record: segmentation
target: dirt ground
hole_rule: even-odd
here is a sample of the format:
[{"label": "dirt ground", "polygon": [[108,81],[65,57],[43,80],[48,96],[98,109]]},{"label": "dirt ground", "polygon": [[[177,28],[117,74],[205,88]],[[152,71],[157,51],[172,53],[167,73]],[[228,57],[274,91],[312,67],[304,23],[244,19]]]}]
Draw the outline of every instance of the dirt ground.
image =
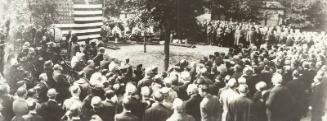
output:
[{"label": "dirt ground", "polygon": [[[109,53],[110,57],[116,58],[122,60],[129,58],[132,65],[143,64],[144,67],[158,66],[161,71],[163,70],[164,64],[164,46],[162,45],[147,45],[147,53],[144,53],[144,49],[143,45],[125,45],[123,46],[119,46],[120,49],[115,50],[109,49],[105,52]],[[197,48],[191,48],[176,46],[170,46],[170,65],[176,64],[178,62],[183,59],[185,59],[189,61],[197,61],[202,58],[206,56],[207,57],[215,52],[222,52],[227,53],[229,48],[225,48],[213,46],[207,46],[199,45],[195,47]]]}]

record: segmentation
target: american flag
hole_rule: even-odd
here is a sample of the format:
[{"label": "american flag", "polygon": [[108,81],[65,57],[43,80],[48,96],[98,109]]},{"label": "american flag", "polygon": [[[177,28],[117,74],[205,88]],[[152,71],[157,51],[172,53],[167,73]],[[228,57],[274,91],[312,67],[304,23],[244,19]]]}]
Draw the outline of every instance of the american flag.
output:
[{"label": "american flag", "polygon": [[70,29],[74,34],[78,35],[78,40],[81,41],[88,39],[93,39],[100,38],[101,27],[103,24],[103,17],[102,4],[91,4],[80,2],[74,2],[73,7],[73,11],[72,15],[74,23],[70,24],[55,24],[55,27],[60,29],[62,34],[62,36],[64,36],[68,34]]}]

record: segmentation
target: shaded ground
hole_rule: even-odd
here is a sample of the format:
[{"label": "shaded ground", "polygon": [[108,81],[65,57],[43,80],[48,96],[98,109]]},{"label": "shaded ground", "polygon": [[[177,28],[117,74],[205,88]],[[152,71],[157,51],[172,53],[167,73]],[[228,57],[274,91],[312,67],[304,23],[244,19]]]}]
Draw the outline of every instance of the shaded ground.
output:
[{"label": "shaded ground", "polygon": [[[160,70],[162,70],[164,65],[164,51],[163,53],[164,46],[162,45],[147,45],[147,53],[144,53],[144,49],[143,45],[122,45],[124,46],[119,46],[120,49],[115,50],[109,49],[107,49],[107,51],[111,57],[117,58],[121,60],[123,60],[127,58],[130,58],[130,62],[132,65],[143,64],[145,68],[146,67],[154,66],[158,66]],[[208,57],[209,54],[213,54],[215,52],[228,52],[228,49],[226,48],[217,47],[213,46],[206,46],[200,45],[195,48],[190,48],[175,46],[171,46],[170,49],[170,65],[175,64],[181,60],[181,59],[185,59],[191,61],[197,61],[205,56]]]}]

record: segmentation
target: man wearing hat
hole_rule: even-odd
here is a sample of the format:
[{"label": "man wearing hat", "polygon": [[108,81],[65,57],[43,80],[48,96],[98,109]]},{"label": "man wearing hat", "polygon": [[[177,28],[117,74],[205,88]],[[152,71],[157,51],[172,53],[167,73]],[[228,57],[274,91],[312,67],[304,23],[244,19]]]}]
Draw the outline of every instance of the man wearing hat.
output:
[{"label": "man wearing hat", "polygon": [[203,98],[200,104],[200,107],[201,121],[218,121],[216,120],[220,119],[220,114],[221,110],[218,97],[210,93],[210,92],[209,88],[207,84],[202,84],[200,85],[199,86],[199,93],[202,98],[203,96]]},{"label": "man wearing hat", "polygon": [[102,120],[103,118],[103,121],[113,121],[113,117],[115,116],[111,115],[110,116],[111,109],[109,109],[105,107],[101,98],[97,96],[94,96],[91,100],[91,105],[92,109],[90,110],[89,114],[86,115],[97,115],[101,117]]},{"label": "man wearing hat", "polygon": [[60,121],[62,116],[63,116],[64,112],[62,109],[62,108],[58,102],[56,100],[56,96],[58,95],[57,91],[53,88],[52,88],[48,90],[47,95],[49,99],[48,100],[48,101],[42,104],[41,105],[39,112],[39,113],[42,117],[48,121]]},{"label": "man wearing hat", "polygon": [[154,92],[153,96],[155,100],[155,102],[151,107],[146,110],[143,118],[144,121],[166,121],[172,113],[172,110],[169,109],[162,104],[162,103],[164,99],[163,95],[158,91]]},{"label": "man wearing hat", "polygon": [[140,87],[147,86],[151,86],[152,82],[153,82],[153,78],[156,74],[154,67],[153,69],[151,68],[147,68],[145,71],[145,77],[141,80],[139,81],[137,86]]},{"label": "man wearing hat", "polygon": [[238,88],[238,90],[240,94],[239,96],[232,100],[228,104],[228,110],[227,117],[226,121],[252,121],[251,117],[252,111],[251,113],[253,103],[250,99],[246,97],[246,96],[249,91],[248,86],[246,85],[240,85]]}]

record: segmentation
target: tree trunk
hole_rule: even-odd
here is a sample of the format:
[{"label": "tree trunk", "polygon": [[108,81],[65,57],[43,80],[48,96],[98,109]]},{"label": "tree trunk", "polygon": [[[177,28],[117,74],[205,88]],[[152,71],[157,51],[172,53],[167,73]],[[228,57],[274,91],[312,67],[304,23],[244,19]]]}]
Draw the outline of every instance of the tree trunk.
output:
[{"label": "tree trunk", "polygon": [[148,52],[147,51],[146,47],[147,43],[147,38],[145,34],[143,40],[144,38],[144,53]]},{"label": "tree trunk", "polygon": [[164,42],[165,40],[164,45],[164,52],[165,56],[164,61],[164,67],[165,71],[167,71],[169,66],[169,53],[170,49],[169,51],[170,39],[170,31],[166,29],[164,29]]}]

